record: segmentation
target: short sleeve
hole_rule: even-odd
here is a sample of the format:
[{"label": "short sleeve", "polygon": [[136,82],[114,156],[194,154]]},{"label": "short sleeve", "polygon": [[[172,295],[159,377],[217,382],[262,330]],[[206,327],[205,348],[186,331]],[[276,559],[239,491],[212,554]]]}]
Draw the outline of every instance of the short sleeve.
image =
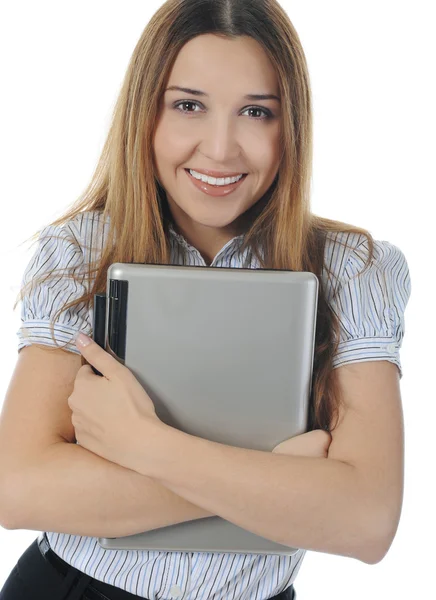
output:
[{"label": "short sleeve", "polygon": [[[25,269],[21,285],[31,284],[25,291],[21,303],[21,326],[17,332],[19,340],[18,352],[25,346],[36,343],[54,347],[63,347],[67,350],[80,354],[74,342],[75,332],[82,331],[89,335],[92,329],[90,315],[84,302],[77,304],[58,315],[54,325],[54,335],[57,345],[53,341],[50,323],[59,309],[67,303],[80,298],[88,289],[84,282],[83,274],[84,256],[73,222],[57,226],[48,225],[40,234],[36,251]],[[67,269],[58,274],[57,269]],[[71,278],[70,268],[76,279]],[[57,273],[51,274],[55,269]]]},{"label": "short sleeve", "polygon": [[401,380],[402,374],[400,351],[405,331],[404,313],[411,293],[411,279],[406,258],[400,249],[387,241],[374,240],[374,257],[369,267],[362,273],[369,251],[366,239],[349,253],[336,295],[330,300],[330,306],[340,320],[340,338],[337,352],[333,358],[333,368],[349,363],[378,360],[386,360],[397,365]]}]

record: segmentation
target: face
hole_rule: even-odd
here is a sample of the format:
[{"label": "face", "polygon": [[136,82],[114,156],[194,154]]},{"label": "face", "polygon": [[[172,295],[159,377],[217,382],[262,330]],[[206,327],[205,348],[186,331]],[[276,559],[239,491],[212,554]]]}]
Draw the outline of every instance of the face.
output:
[{"label": "face", "polygon": [[[247,37],[230,40],[207,34],[192,39],[180,51],[169,77],[167,88],[174,86],[189,88],[190,92],[175,90],[165,91],[154,141],[154,147],[157,176],[167,195],[169,206],[177,228],[192,244],[210,254],[242,231],[238,230],[238,219],[264,195],[275,179],[279,166],[280,104],[276,99],[247,99],[247,95],[280,95],[275,72],[268,58],[257,41]],[[247,174],[240,185],[231,189],[231,194],[212,196],[196,186],[186,169],[199,171],[210,170],[225,173]]]}]

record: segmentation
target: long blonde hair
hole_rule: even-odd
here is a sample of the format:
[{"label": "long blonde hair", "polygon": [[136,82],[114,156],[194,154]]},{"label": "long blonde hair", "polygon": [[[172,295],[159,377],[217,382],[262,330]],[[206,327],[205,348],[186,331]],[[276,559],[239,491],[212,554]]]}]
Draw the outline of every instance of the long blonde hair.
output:
[{"label": "long blonde hair", "polygon": [[[282,101],[281,159],[277,177],[265,195],[246,214],[246,233],[241,251],[248,247],[264,268],[312,272],[319,277],[318,310],[310,410],[310,428],[333,429],[332,418],[337,415],[341,397],[332,361],[339,344],[339,321],[327,303],[321,277],[323,267],[331,273],[324,261],[324,251],[327,234],[342,232],[365,235],[368,241],[369,255],[363,271],[369,266],[373,255],[373,239],[369,231],[348,224],[314,215],[310,209],[313,135],[311,91],[307,63],[299,37],[288,16],[276,0],[258,0],[254,3],[246,0],[167,0],[151,18],[134,49],[114,111],[111,126],[98,163],[89,185],[69,210],[50,225],[62,225],[83,211],[98,211],[111,222],[107,239],[98,259],[87,265],[86,276],[91,283],[85,294],[61,307],[51,321],[52,338],[55,343],[53,324],[61,313],[82,302],[89,308],[96,293],[105,293],[108,267],[114,262],[131,263],[167,264],[171,261],[168,228],[171,218],[165,192],[157,180],[152,143],[161,108],[161,102],[171,69],[181,48],[191,39],[201,34],[214,34],[230,40],[243,36],[251,36],[263,47],[277,73]],[[67,270],[62,275],[76,279],[74,269]],[[24,285],[14,306],[24,297]],[[39,238],[40,230],[31,238]],[[53,270],[48,276],[56,276]]]}]

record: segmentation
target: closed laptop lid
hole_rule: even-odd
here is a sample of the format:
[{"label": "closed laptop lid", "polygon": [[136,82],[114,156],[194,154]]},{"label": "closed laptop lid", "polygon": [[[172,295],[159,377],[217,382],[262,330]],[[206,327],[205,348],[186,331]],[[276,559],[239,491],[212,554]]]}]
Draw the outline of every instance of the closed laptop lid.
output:
[{"label": "closed laptop lid", "polygon": [[[131,264],[114,263],[108,271],[107,349],[130,369],[152,399],[158,416],[164,423],[193,435],[232,446],[270,451],[280,442],[307,430],[313,364],[318,288],[318,279],[313,273],[278,270]],[[182,551],[239,551],[289,554],[291,549],[247,532],[217,516],[122,538],[100,540],[108,548],[140,548]]]}]

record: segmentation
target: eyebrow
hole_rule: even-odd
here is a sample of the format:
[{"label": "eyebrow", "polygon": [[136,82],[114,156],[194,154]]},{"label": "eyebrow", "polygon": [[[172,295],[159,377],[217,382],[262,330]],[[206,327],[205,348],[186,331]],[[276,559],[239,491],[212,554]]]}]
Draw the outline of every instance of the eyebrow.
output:
[{"label": "eyebrow", "polygon": [[[164,91],[180,91],[192,95],[196,96],[209,97],[209,95],[202,91],[193,89],[176,86],[171,86]],[[279,97],[273,94],[247,94],[244,98],[252,101],[263,100],[275,100],[281,103],[281,101]]]}]

